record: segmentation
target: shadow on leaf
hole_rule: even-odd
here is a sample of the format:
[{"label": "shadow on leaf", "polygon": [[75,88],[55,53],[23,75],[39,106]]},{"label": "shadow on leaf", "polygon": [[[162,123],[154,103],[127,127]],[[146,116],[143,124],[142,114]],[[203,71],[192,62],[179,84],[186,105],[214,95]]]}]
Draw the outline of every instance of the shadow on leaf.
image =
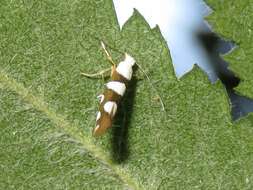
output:
[{"label": "shadow on leaf", "polygon": [[112,147],[112,156],[114,161],[118,163],[121,163],[125,161],[129,156],[129,150],[128,133],[129,127],[131,123],[131,119],[133,111],[133,106],[136,92],[137,80],[137,79],[134,75],[132,79],[128,84],[126,92],[122,99],[122,101],[120,102],[117,114],[116,113],[114,124],[112,130],[112,135],[111,139]]},{"label": "shadow on leaf", "polygon": [[238,86],[240,82],[240,78],[237,77],[228,67],[228,63],[222,59],[221,55],[228,53],[233,49],[235,45],[233,43],[226,41],[222,39],[214,33],[211,32],[207,33],[199,33],[198,36],[197,36],[200,42],[203,46],[206,51],[209,58],[215,70],[218,77],[221,81],[225,87],[231,102],[231,108],[232,120],[236,120],[247,115],[252,112],[253,112],[253,100],[247,97],[241,95],[237,93],[234,89],[234,88]]}]

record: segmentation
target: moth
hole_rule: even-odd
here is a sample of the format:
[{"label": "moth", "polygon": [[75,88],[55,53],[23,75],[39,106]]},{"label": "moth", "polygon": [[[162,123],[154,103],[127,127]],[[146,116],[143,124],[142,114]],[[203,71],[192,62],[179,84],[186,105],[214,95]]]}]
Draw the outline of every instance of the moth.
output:
[{"label": "moth", "polygon": [[[144,73],[146,77],[149,81],[153,89],[155,89],[150,79],[146,73],[139,64],[137,64],[134,58],[127,53],[126,52],[124,56],[124,60],[117,64],[113,61],[112,57],[108,50],[106,49],[105,45],[101,40],[101,45],[103,49],[106,54],[108,59],[113,66],[109,70],[107,69],[97,73],[93,74],[81,73],[83,75],[87,77],[92,78],[99,76],[103,76],[105,72],[111,71],[110,77],[110,81],[105,84],[105,89],[103,93],[98,96],[99,100],[99,109],[96,116],[96,124],[93,130],[93,136],[100,136],[104,134],[107,130],[112,127],[113,121],[116,114],[120,102],[126,91],[128,84],[132,78],[133,72],[133,68],[136,64],[140,70]],[[157,95],[162,107],[163,112],[165,110],[163,102],[160,96]]]},{"label": "moth", "polygon": [[[108,128],[112,127],[113,121],[114,118],[118,108],[118,106],[120,102],[126,91],[128,83],[132,78],[133,72],[133,68],[136,63],[135,59],[131,56],[129,54],[125,53],[124,58],[123,62],[122,60],[118,65],[116,65],[111,56],[107,50],[104,43],[102,42],[101,41],[101,45],[105,52],[107,56],[107,57],[112,64],[111,71],[111,78],[109,82],[105,84],[105,89],[103,93],[98,96],[99,100],[99,111],[97,112],[96,121],[96,125],[93,131],[93,136],[100,136],[104,134]],[[81,73],[87,77],[91,77],[96,75],[90,75],[85,73]],[[107,71],[107,70],[97,73],[100,74],[100,75]]]}]

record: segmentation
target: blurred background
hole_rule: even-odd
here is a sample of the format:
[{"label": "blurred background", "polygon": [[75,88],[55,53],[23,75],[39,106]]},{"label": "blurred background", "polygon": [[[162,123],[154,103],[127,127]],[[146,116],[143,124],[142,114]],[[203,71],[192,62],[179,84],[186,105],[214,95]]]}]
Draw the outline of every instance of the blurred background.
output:
[{"label": "blurred background", "polygon": [[212,9],[206,5],[204,1],[200,0],[137,0],[114,0],[114,4],[119,24],[122,29],[124,24],[131,16],[135,9],[144,17],[150,26],[152,28],[158,25],[164,38],[168,45],[176,74],[179,78],[192,69],[194,64],[197,64],[208,75],[210,82],[214,83],[217,79],[221,80],[227,91],[231,104],[231,112],[233,120],[236,120],[244,116],[253,111],[253,100],[252,100],[237,93],[234,89],[240,83],[240,79],[231,71],[228,68],[229,63],[222,59],[222,55],[229,53],[235,48],[237,48],[235,43],[221,39],[218,34],[215,34],[210,25],[205,19],[209,14],[212,14]]}]

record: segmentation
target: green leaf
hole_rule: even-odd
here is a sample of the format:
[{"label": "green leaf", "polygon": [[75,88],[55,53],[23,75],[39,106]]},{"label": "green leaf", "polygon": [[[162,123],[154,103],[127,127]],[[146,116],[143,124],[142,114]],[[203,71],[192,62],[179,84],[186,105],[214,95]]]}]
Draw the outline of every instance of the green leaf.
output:
[{"label": "green leaf", "polygon": [[[198,67],[179,80],[175,77],[166,46],[158,30],[150,30],[141,16],[136,14],[130,19],[122,32],[119,31],[112,5],[110,1],[45,1],[3,1],[0,8],[0,45],[0,131],[1,135],[0,142],[1,151],[0,158],[0,189],[7,189],[201,189],[252,189],[253,183],[253,118],[252,114],[234,124],[231,123],[228,99],[221,83],[211,85],[206,76]],[[125,105],[129,105],[122,120],[128,120],[129,125],[118,138],[112,135],[119,125],[115,125],[104,137],[95,139],[91,135],[91,131],[95,124],[95,115],[98,104],[96,96],[103,91],[105,80],[93,80],[80,76],[81,72],[94,72],[110,66],[100,46],[99,39],[103,39],[110,47],[115,60],[120,61],[125,50],[133,56],[150,77],[152,86],[139,70],[136,73],[137,80],[136,89],[131,89],[135,96],[126,97]],[[158,94],[163,98],[166,111],[162,111],[160,103],[157,99]],[[117,145],[125,142],[125,150]]]},{"label": "green leaf", "polygon": [[253,60],[252,48],[253,40],[253,4],[252,0],[237,1],[225,0],[207,0],[208,3],[214,11],[208,18],[210,23],[214,27],[214,31],[219,33],[223,37],[229,40],[235,41],[237,48],[231,53],[225,57],[230,64],[231,69],[239,76],[242,81],[237,89],[240,93],[245,95],[249,97],[253,97],[253,90],[252,86],[253,82],[253,66],[252,68]]}]

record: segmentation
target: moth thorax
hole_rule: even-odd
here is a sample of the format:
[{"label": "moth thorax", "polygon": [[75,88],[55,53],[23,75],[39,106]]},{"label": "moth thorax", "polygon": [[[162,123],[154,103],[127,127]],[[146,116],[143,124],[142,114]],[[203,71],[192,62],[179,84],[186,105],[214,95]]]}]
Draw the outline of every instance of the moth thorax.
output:
[{"label": "moth thorax", "polygon": [[130,63],[126,62],[122,62],[117,66],[116,70],[118,73],[119,74],[128,80],[131,80],[133,71],[132,66]]},{"label": "moth thorax", "polygon": [[132,67],[134,66],[135,62],[134,57],[133,59],[130,55],[126,54],[125,55],[125,60],[119,63],[116,69],[116,70],[118,73],[119,74],[128,80],[131,80],[133,71]]}]

